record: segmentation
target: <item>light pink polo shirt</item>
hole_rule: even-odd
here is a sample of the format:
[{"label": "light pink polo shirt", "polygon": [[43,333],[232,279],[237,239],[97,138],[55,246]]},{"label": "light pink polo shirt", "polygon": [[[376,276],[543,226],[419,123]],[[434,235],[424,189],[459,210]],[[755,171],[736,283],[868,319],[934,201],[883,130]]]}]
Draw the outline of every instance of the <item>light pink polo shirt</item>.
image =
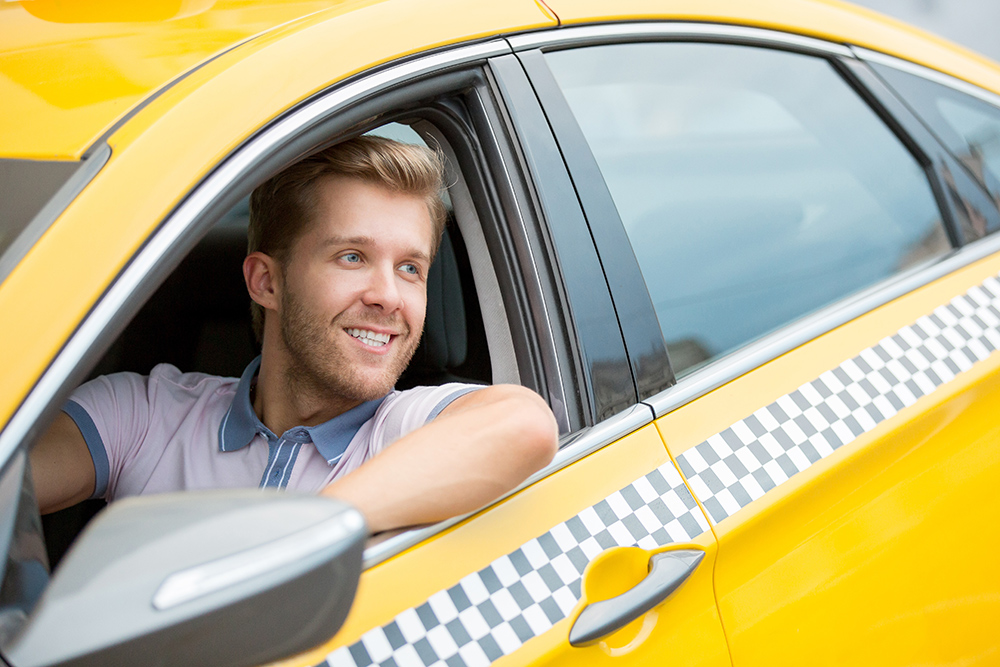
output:
[{"label": "light pink polo shirt", "polygon": [[148,377],[126,372],[99,377],[77,388],[63,409],[81,430],[94,461],[97,478],[94,496],[111,500],[129,496],[191,489],[269,487],[315,492],[368,460],[394,441],[429,422],[455,399],[482,386],[456,383],[391,392],[384,398],[364,403],[323,424],[312,427],[295,427],[279,435],[271,433],[259,420],[250,405],[250,388],[260,364],[259,358],[250,363],[240,379],[182,372],[167,363],[156,366]]}]

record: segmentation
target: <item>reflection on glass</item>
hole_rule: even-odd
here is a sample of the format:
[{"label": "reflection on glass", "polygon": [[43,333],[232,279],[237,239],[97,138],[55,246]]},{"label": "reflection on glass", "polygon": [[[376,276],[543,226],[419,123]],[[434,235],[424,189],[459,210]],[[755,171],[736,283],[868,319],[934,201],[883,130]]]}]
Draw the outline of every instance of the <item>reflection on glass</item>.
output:
[{"label": "reflection on glass", "polygon": [[948,250],[948,242],[925,173],[896,138],[823,59],[765,49],[706,44],[650,43],[593,47],[547,54],[547,59],[600,165],[641,267],[676,370],[682,372],[721,355],[822,306]]}]

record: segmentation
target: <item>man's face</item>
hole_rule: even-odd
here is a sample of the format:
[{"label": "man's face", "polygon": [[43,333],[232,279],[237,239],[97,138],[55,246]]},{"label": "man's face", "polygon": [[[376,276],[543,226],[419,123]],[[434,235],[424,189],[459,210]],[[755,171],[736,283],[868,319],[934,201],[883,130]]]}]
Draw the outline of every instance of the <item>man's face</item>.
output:
[{"label": "man's face", "polygon": [[279,317],[282,341],[289,354],[291,378],[322,395],[359,402],[379,398],[391,390],[414,353],[422,333],[426,304],[426,279],[432,252],[433,229],[427,206],[421,198],[395,192],[355,179],[335,176],[322,179],[315,185],[318,204],[314,219],[292,247],[284,271]]}]

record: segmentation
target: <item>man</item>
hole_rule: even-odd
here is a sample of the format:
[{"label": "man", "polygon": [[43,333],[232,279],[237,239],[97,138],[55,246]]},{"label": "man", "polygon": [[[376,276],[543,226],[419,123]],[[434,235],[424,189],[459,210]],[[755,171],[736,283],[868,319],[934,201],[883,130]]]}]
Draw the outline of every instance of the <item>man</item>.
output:
[{"label": "man", "polygon": [[436,521],[477,509],[512,488],[553,458],[558,432],[551,412],[539,396],[522,387],[450,384],[398,392],[392,388],[416,349],[424,323],[427,273],[442,234],[445,213],[440,197],[442,170],[440,158],[427,149],[375,137],[361,137],[330,148],[289,168],[258,188],[251,197],[249,251],[242,266],[262,351],[239,380],[181,371],[161,363],[147,377],[125,372],[99,378],[80,387],[30,454],[36,491],[43,514],[92,497],[114,498],[183,489],[258,486],[313,491],[345,499],[363,512],[372,532]]}]

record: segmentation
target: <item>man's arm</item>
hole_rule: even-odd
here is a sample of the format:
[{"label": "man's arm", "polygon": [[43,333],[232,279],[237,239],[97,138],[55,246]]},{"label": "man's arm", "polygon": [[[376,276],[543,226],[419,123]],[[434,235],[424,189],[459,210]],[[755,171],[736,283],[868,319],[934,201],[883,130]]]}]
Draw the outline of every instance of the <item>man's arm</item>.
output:
[{"label": "man's arm", "polygon": [[478,509],[515,487],[530,475],[551,461],[557,449],[558,429],[552,412],[539,396],[526,388],[514,385],[494,385],[465,395],[455,400],[430,423],[400,439],[353,472],[327,486],[322,493],[348,501],[364,514],[372,533],[401,527],[435,522]]},{"label": "man's arm", "polygon": [[94,464],[84,438],[76,424],[66,413],[60,412],[49,428],[34,445],[29,454],[35,493],[42,515],[73,505],[90,497],[94,492],[96,476]]}]

